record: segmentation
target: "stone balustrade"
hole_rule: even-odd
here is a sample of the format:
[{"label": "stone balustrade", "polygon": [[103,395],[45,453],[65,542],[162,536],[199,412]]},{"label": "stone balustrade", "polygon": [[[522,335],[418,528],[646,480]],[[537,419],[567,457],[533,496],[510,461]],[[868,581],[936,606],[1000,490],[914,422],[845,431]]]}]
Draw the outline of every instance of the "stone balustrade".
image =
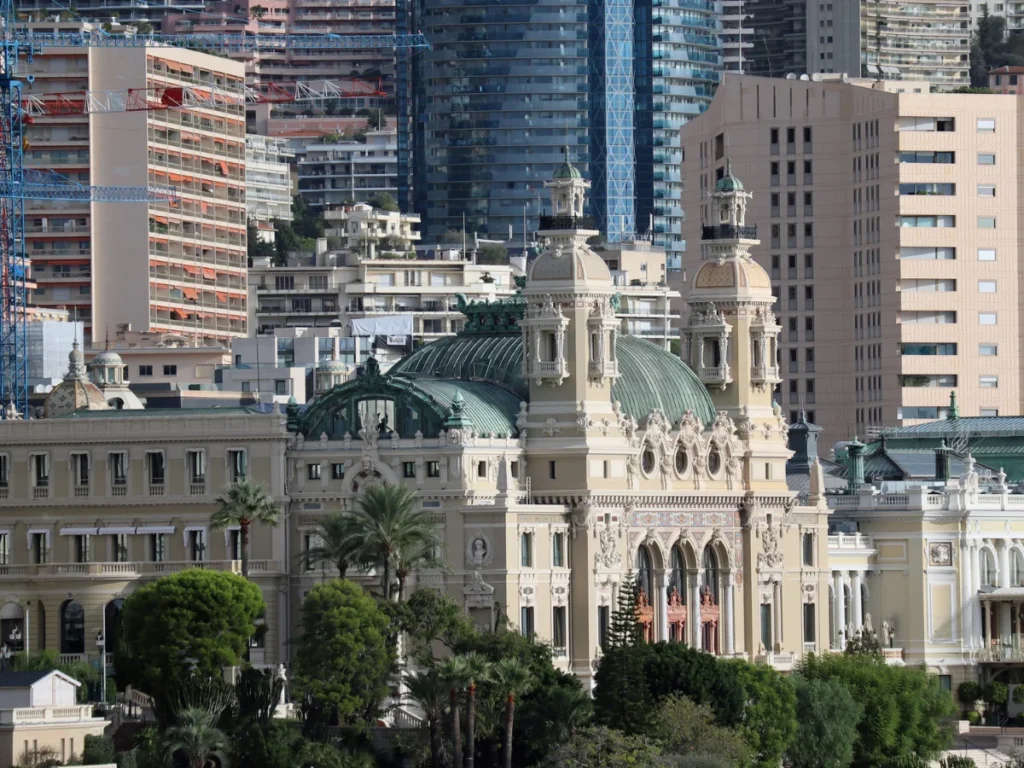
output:
[{"label": "stone balustrade", "polygon": [[[33,578],[62,578],[77,579],[91,577],[117,578],[131,579],[142,576],[160,576],[195,568],[241,574],[241,560],[211,561],[120,562],[60,563],[0,565],[0,581]],[[283,572],[281,562],[274,560],[249,560],[250,574],[273,573]]]},{"label": "stone balustrade", "polygon": [[93,719],[93,705],[77,705],[65,707],[39,707],[4,709],[0,709],[0,725],[9,725],[65,723],[81,722]]}]

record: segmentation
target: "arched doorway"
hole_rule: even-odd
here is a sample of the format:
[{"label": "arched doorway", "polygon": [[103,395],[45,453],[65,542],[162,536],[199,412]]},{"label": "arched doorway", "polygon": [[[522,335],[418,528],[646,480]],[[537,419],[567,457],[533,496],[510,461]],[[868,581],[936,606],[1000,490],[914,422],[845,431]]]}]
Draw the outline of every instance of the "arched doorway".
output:
[{"label": "arched doorway", "polygon": [[4,604],[0,610],[0,644],[6,645],[12,653],[24,652],[25,648],[25,613],[23,608],[19,603],[11,601]]},{"label": "arched doorway", "polygon": [[105,636],[105,650],[107,654],[112,654],[116,653],[118,645],[120,630],[121,615],[124,601],[118,598],[107,603],[104,610]]},{"label": "arched doorway", "polygon": [[60,617],[61,637],[61,654],[85,654],[85,613],[81,604],[74,600],[67,600],[62,604]]},{"label": "arched doorway", "polygon": [[641,546],[637,551],[635,562],[636,574],[636,588],[637,620],[641,627],[641,634],[644,642],[654,642],[654,614],[651,602],[653,579],[652,560],[649,552],[645,546]]},{"label": "arched doorway", "polygon": [[701,603],[700,607],[701,617],[701,643],[702,649],[710,653],[716,654],[720,653],[719,636],[719,622],[720,618],[719,597],[719,585],[720,579],[719,558],[712,546],[708,545],[704,550],[702,554],[703,586],[701,590]]},{"label": "arched doorway", "polygon": [[673,642],[683,642],[686,636],[685,632],[687,613],[687,593],[685,561],[681,549],[676,545],[671,551],[669,581],[667,599],[669,636],[668,641]]}]

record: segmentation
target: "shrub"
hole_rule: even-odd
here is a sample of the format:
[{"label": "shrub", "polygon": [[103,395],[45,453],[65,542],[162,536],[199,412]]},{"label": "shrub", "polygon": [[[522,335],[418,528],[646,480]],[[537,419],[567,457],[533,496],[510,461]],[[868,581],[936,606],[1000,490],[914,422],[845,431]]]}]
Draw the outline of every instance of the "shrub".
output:
[{"label": "shrub", "polygon": [[1024,704],[1024,685],[1016,685],[1013,690],[1012,697],[1013,703],[1018,704]]},{"label": "shrub", "polygon": [[981,686],[977,682],[971,681],[965,681],[958,686],[957,691],[957,697],[960,703],[968,707],[972,707],[982,696]]},{"label": "shrub", "polygon": [[967,756],[951,755],[941,760],[939,764],[940,768],[977,768],[975,761]]},{"label": "shrub", "polygon": [[1009,699],[1008,688],[1006,684],[999,682],[990,682],[984,688],[984,700],[991,705],[997,707],[1005,705]]},{"label": "shrub", "polygon": [[972,710],[966,713],[966,718],[970,725],[979,725],[981,721],[981,716],[979,712],[975,710]]},{"label": "shrub", "polygon": [[82,765],[97,765],[110,764],[115,762],[116,756],[115,749],[112,741],[102,736],[86,735],[84,739],[84,745],[82,755]]}]

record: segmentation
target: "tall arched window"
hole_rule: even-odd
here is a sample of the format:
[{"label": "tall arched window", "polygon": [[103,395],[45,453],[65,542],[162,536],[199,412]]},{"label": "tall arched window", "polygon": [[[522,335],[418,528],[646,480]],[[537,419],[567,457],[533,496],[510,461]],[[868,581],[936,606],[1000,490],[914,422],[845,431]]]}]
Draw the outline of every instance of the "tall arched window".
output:
[{"label": "tall arched window", "polygon": [[117,650],[120,628],[121,614],[124,600],[118,598],[109,602],[105,608],[105,649],[107,653],[115,653]]},{"label": "tall arched window", "polygon": [[73,600],[68,600],[63,603],[61,610],[61,654],[81,654],[85,652],[85,613],[81,604]]},{"label": "tall arched window", "polygon": [[982,586],[997,586],[997,570],[995,558],[993,552],[987,548],[982,548],[980,552],[980,567],[982,582]]},{"label": "tall arched window", "polygon": [[686,574],[685,563],[682,552],[678,547],[673,547],[671,555],[671,568],[670,581],[668,589],[670,596],[673,589],[678,590],[683,605],[687,605]]},{"label": "tall arched window", "polygon": [[649,598],[652,594],[652,568],[650,555],[646,547],[641,546],[637,552],[635,565],[636,571],[636,580],[637,590],[643,590]]},{"label": "tall arched window", "polygon": [[710,588],[713,600],[717,604],[719,601],[719,568],[718,557],[710,545],[704,548],[702,562],[702,566],[704,573],[704,585]]}]

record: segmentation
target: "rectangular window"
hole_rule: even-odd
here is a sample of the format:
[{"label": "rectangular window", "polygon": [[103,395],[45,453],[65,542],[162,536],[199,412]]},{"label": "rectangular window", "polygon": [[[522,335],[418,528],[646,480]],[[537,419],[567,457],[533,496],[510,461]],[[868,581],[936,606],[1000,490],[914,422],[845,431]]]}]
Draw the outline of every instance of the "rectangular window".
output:
[{"label": "rectangular window", "polygon": [[321,477],[321,465],[318,463],[307,463],[307,478],[310,480],[319,480]]},{"label": "rectangular window", "polygon": [[111,482],[112,487],[123,486],[127,484],[127,454],[123,452],[109,454]]},{"label": "rectangular window", "polygon": [[153,376],[153,365],[139,365],[138,368],[138,373],[140,377]]},{"label": "rectangular window", "polygon": [[940,684],[940,689],[947,692],[951,692],[951,686],[952,680],[951,675],[938,675],[938,680]]},{"label": "rectangular window", "polygon": [[977,227],[980,229],[996,229],[996,218],[994,217],[979,216],[977,219]]},{"label": "rectangular window", "polygon": [[996,162],[996,158],[995,154],[989,153],[979,153],[977,156],[978,165],[994,165]]},{"label": "rectangular window", "polygon": [[995,248],[979,248],[977,252],[979,261],[996,261],[996,257],[997,253]]},{"label": "rectangular window", "polygon": [[773,644],[772,639],[773,635],[772,628],[772,605],[763,603],[760,607],[760,626],[761,644],[766,649],[773,649]]},{"label": "rectangular window", "polygon": [[955,216],[949,215],[921,215],[917,216],[909,215],[907,216],[901,216],[899,220],[899,226],[903,228],[951,228],[955,227]]},{"label": "rectangular window", "polygon": [[995,198],[996,194],[996,189],[995,185],[987,184],[979,184],[977,187],[977,192],[978,196]]},{"label": "rectangular window", "polygon": [[899,163],[948,164],[953,164],[955,161],[955,152],[927,151],[905,151],[900,153]]},{"label": "rectangular window", "polygon": [[957,386],[957,376],[954,374],[907,374],[900,377],[901,386],[911,388],[953,387]]},{"label": "rectangular window", "polygon": [[247,476],[247,458],[245,450],[228,450],[228,458],[232,479],[235,483]]},{"label": "rectangular window", "polygon": [[565,567],[565,533],[558,532],[552,535],[552,566],[558,568]]},{"label": "rectangular window", "polygon": [[567,642],[566,608],[563,606],[557,606],[553,608],[552,621],[552,645],[555,650],[565,650]]},{"label": "rectangular window", "polygon": [[816,643],[815,608],[815,603],[805,603],[803,607],[804,619],[804,643],[811,644]]},{"label": "rectangular window", "polygon": [[241,560],[241,532],[237,529],[232,529],[228,531],[228,559],[236,561]]},{"label": "rectangular window", "polygon": [[150,553],[153,562],[162,562],[166,560],[167,550],[167,544],[166,535],[162,533],[150,534]]},{"label": "rectangular window", "polygon": [[899,186],[899,195],[904,196],[951,196],[956,194],[955,184],[951,183],[901,183]]},{"label": "rectangular window", "polygon": [[905,311],[900,314],[903,324],[955,324],[957,320],[955,311]]},{"label": "rectangular window", "polygon": [[804,533],[802,541],[803,549],[803,565],[808,566],[814,566],[814,537],[813,533]]},{"label": "rectangular window", "polygon": [[128,544],[128,534],[121,533],[111,535],[112,555],[114,562],[128,562],[129,555]]},{"label": "rectangular window", "polygon": [[49,469],[50,467],[48,454],[36,454],[32,456],[33,474],[33,483],[34,487],[45,488],[49,486]]},{"label": "rectangular window", "polygon": [[0,454],[0,487],[4,488],[8,487],[9,478],[8,467],[8,456],[5,454]]},{"label": "rectangular window", "polygon": [[998,356],[998,344],[979,344],[979,356]]},{"label": "rectangular window", "polygon": [[987,118],[978,118],[976,122],[978,132],[995,132],[995,119]]},{"label": "rectangular window", "polygon": [[344,463],[332,463],[332,479],[337,480],[344,479],[345,475],[345,468]]},{"label": "rectangular window", "polygon": [[438,478],[440,475],[440,466],[439,462],[435,461],[429,461],[426,463],[427,475],[430,478]]},{"label": "rectangular window", "polygon": [[952,247],[943,247],[925,246],[921,247],[905,246],[900,248],[900,259],[913,260],[956,260],[956,249]]},{"label": "rectangular window", "polygon": [[149,486],[162,486],[165,481],[165,465],[164,454],[159,452],[147,452],[146,457]]},{"label": "rectangular window", "polygon": [[553,459],[549,463],[549,479],[556,479],[556,463]]},{"label": "rectangular window", "polygon": [[9,534],[6,532],[0,532],[0,565],[6,565],[10,563],[10,545]]},{"label": "rectangular window", "polygon": [[598,606],[598,639],[600,647],[605,648],[607,642],[610,623],[610,606]]},{"label": "rectangular window", "polygon": [[520,536],[521,552],[521,567],[533,567],[532,539],[532,535],[528,533],[522,533]]},{"label": "rectangular window", "polygon": [[90,562],[90,536],[86,534],[74,536],[74,552],[75,562],[80,563],[86,563]]},{"label": "rectangular window", "polygon": [[978,291],[981,293],[997,293],[997,282],[993,280],[982,280],[978,282]]},{"label": "rectangular window", "polygon": [[308,555],[319,547],[319,537],[315,534],[307,533],[303,535],[303,552],[305,556],[302,558],[307,572],[314,571],[317,565],[318,561]]},{"label": "rectangular window", "polygon": [[74,472],[74,481],[76,486],[81,487],[88,487],[90,483],[89,454],[73,454],[72,459],[72,464]]},{"label": "rectangular window", "polygon": [[205,534],[205,530],[201,529],[193,529],[188,531],[188,549],[189,559],[194,562],[200,562],[205,560],[205,554],[207,546]]},{"label": "rectangular window", "polygon": [[994,375],[984,375],[979,377],[979,386],[982,388],[998,388],[998,377]]},{"label": "rectangular window", "polygon": [[38,564],[44,564],[48,562],[48,536],[44,533],[31,533],[31,555],[33,563]]},{"label": "rectangular window", "polygon": [[926,343],[906,343],[901,346],[901,354],[907,356],[955,356],[957,353],[957,343],[951,343],[930,344]]},{"label": "rectangular window", "polygon": [[477,478],[487,478],[487,465],[486,461],[479,461],[477,464]]},{"label": "rectangular window", "polygon": [[186,454],[186,461],[190,483],[195,484],[200,484],[205,482],[206,455],[204,451],[188,451]]},{"label": "rectangular window", "polygon": [[997,313],[991,312],[983,312],[979,314],[979,324],[984,325],[997,325]]},{"label": "rectangular window", "polygon": [[905,406],[898,409],[898,419],[914,419],[933,420],[946,418],[949,409],[945,407],[925,406],[911,407]]},{"label": "rectangular window", "polygon": [[951,279],[923,279],[904,279],[900,281],[900,289],[904,292],[956,292],[956,281]]},{"label": "rectangular window", "polygon": [[415,478],[416,474],[415,467],[415,462],[403,462],[403,477],[408,479]]},{"label": "rectangular window", "polygon": [[998,409],[988,408],[981,408],[978,414],[982,417],[998,417],[999,413]]},{"label": "rectangular window", "polygon": [[177,376],[177,365],[163,365],[163,376]]},{"label": "rectangular window", "polygon": [[521,607],[521,616],[520,629],[522,635],[528,637],[533,635],[535,631],[534,626],[534,611],[533,607]]}]

